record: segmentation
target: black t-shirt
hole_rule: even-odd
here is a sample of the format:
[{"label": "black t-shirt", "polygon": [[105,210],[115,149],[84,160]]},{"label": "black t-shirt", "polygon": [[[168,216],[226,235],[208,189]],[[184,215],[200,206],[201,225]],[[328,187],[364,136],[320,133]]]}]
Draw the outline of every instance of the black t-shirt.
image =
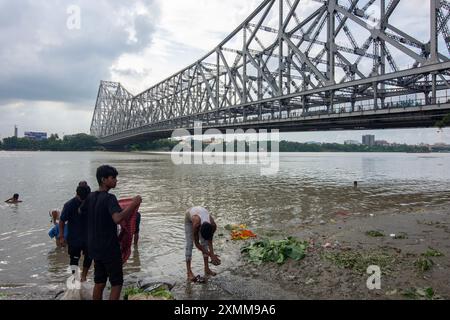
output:
[{"label": "black t-shirt", "polygon": [[76,196],[74,198],[65,203],[61,215],[61,220],[68,223],[66,227],[68,230],[68,236],[67,241],[69,246],[78,247],[82,247],[87,245],[87,215],[81,213],[79,209],[82,203]]},{"label": "black t-shirt", "polygon": [[88,249],[90,257],[95,260],[110,261],[121,257],[120,246],[117,233],[117,226],[112,218],[112,214],[121,212],[122,210],[115,196],[106,192],[97,192],[90,193],[82,209],[87,211],[88,223]]}]

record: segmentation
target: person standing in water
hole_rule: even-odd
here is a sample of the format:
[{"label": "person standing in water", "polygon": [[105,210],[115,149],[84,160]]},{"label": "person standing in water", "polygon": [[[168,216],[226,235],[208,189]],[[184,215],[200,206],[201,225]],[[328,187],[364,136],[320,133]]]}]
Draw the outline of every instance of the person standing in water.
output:
[{"label": "person standing in water", "polygon": [[[63,230],[65,232],[68,228],[67,244],[68,242],[68,251],[70,258],[70,266],[78,267],[82,252],[84,257],[83,262],[83,268],[81,276],[81,282],[87,281],[87,275],[92,263],[92,260],[89,255],[87,245],[87,215],[82,212],[80,208],[85,200],[91,192],[90,186],[78,186],[76,190],[76,196],[64,204],[59,223],[59,230]],[[60,240],[60,245],[64,247],[65,240],[60,232],[59,236]]]},{"label": "person standing in water", "polygon": [[93,300],[102,300],[104,288],[105,289],[108,278],[111,286],[110,300],[118,300],[123,286],[123,271],[121,251],[117,231],[117,225],[124,219],[128,219],[131,215],[139,206],[142,201],[141,196],[136,196],[128,207],[124,209],[121,208],[115,195],[109,193],[110,190],[116,188],[118,172],[115,168],[105,165],[98,168],[96,174],[99,189],[88,196],[83,206],[82,211],[86,210],[88,218],[88,248],[90,257],[94,259],[94,280],[95,284],[93,294]]},{"label": "person standing in water", "polygon": [[[51,218],[51,222],[53,226],[48,233],[48,234],[51,239],[55,238],[57,247],[60,247],[61,245],[59,237],[59,231],[60,229],[59,224],[60,218],[60,214],[59,210],[55,209],[54,209],[49,212],[49,214]],[[67,240],[68,232],[68,228],[64,228],[64,239]]]}]

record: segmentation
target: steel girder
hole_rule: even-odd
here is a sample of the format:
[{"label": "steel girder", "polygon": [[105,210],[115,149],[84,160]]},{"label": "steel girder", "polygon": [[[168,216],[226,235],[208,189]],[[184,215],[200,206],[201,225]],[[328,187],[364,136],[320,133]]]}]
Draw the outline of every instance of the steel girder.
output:
[{"label": "steel girder", "polygon": [[[180,126],[190,127],[195,120],[216,124],[233,121],[241,123],[254,118],[263,119],[298,112],[307,113],[315,108],[322,108],[333,114],[338,108],[352,106],[361,101],[371,103],[374,109],[385,107],[387,98],[420,95],[429,104],[435,103],[440,93],[450,90],[450,68],[436,68],[429,72],[422,72],[430,65],[448,66],[450,51],[450,35],[449,31],[450,5],[446,0],[430,0],[430,15],[424,14],[430,25],[430,41],[424,42],[413,36],[415,30],[403,30],[395,26],[394,13],[403,10],[406,0],[314,0],[264,0],[248,18],[213,50],[191,65],[138,95],[133,96],[119,83],[101,81],[91,127],[91,133],[99,138],[110,137],[133,129],[175,122]],[[386,74],[392,75],[388,80],[380,80]],[[345,90],[335,88],[344,85]],[[412,71],[403,76],[405,70]]]}]

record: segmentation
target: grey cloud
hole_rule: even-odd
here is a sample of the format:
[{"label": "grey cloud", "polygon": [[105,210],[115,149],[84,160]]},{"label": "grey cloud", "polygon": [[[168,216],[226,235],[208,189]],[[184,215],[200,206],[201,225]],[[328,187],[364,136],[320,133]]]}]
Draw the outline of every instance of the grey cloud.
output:
[{"label": "grey cloud", "polygon": [[[0,44],[0,101],[35,100],[78,102],[95,101],[99,81],[110,79],[110,67],[119,56],[125,53],[137,53],[146,48],[151,42],[158,14],[158,9],[155,1],[141,1],[149,10],[150,14],[138,14],[135,8],[136,2],[127,2],[116,0],[90,1],[86,0],[72,1],[45,0],[37,1],[28,1],[24,0],[14,1],[0,0]],[[69,5],[77,5],[81,10],[81,30],[70,30],[65,26],[69,16],[67,9]],[[135,41],[130,41],[130,30],[135,30]]]}]

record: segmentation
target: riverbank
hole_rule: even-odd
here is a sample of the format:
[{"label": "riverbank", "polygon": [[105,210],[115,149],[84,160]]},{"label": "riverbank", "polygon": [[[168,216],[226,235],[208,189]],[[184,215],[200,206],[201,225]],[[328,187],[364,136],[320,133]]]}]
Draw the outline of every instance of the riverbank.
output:
[{"label": "riverbank", "polygon": [[[450,241],[450,216],[446,208],[407,210],[399,215],[382,212],[364,217],[354,216],[348,212],[337,212],[335,217],[329,221],[307,225],[290,225],[282,232],[272,230],[260,231],[262,236],[277,238],[290,235],[310,242],[310,246],[304,259],[297,261],[290,260],[281,266],[275,263],[264,263],[259,265],[246,261],[245,257],[240,257],[238,251],[243,242],[233,242],[231,250],[235,250],[235,266],[223,271],[216,277],[210,279],[208,284],[178,284],[173,291],[178,299],[287,299],[315,299],[359,300],[374,299],[390,300],[407,299],[450,299]],[[366,283],[369,276],[366,272],[369,265],[378,265],[381,269],[381,289],[369,290]]]},{"label": "riverbank", "polygon": [[[433,210],[409,210],[400,214],[391,214],[383,212],[367,217],[353,216],[348,212],[337,212],[335,218],[317,225],[289,225],[283,233],[311,242],[305,258],[297,262],[292,260],[280,266],[274,263],[265,263],[258,266],[243,259],[242,264],[230,271],[231,276],[242,279],[245,284],[248,278],[250,285],[264,284],[261,288],[255,289],[261,296],[245,295],[246,285],[236,287],[243,292],[235,292],[236,298],[275,299],[429,299],[450,299],[450,241],[450,216],[447,208],[437,208]],[[365,272],[370,265],[377,265],[381,267],[381,290],[368,290],[366,283],[370,275]]]},{"label": "riverbank", "polygon": [[[257,229],[260,238],[280,239],[286,236],[292,236],[310,243],[305,258],[299,261],[289,260],[281,266],[275,263],[265,263],[258,265],[250,262],[240,253],[240,249],[246,242],[229,240],[226,231],[219,229],[218,249],[221,253],[226,251],[227,261],[221,266],[217,268],[218,274],[203,284],[191,284],[182,279],[157,278],[153,281],[165,281],[176,284],[172,291],[176,299],[191,300],[248,300],[271,299],[294,300],[325,299],[350,300],[383,299],[450,299],[450,231],[450,216],[446,208],[435,208],[431,209],[408,209],[402,213],[392,214],[388,212],[381,212],[361,217],[345,211],[336,212],[336,216],[325,221],[313,221],[307,224],[290,224],[282,231]],[[22,295],[4,295],[1,299],[53,299],[65,288],[61,285],[44,288],[38,292]],[[366,272],[369,265],[378,265],[381,269],[381,290],[368,290],[366,283],[369,276]],[[125,287],[136,285],[145,275],[131,274],[125,277]]]}]

